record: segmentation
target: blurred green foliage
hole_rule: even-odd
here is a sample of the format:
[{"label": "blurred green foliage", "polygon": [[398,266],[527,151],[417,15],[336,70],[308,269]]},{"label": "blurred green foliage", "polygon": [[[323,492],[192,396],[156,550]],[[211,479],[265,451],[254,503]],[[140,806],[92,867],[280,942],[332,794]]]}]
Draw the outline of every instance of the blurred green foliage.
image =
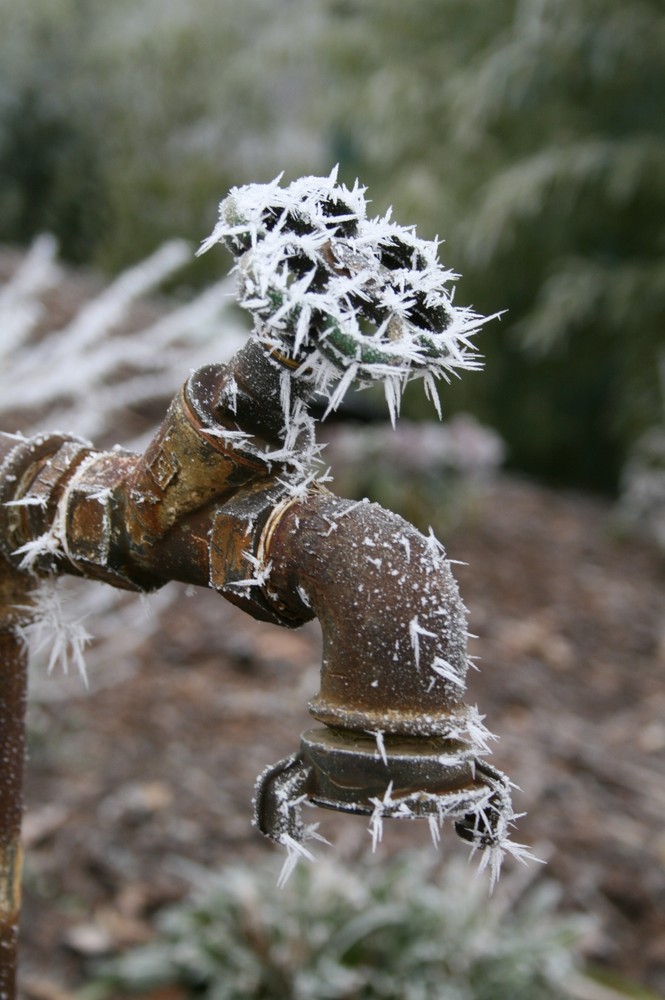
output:
[{"label": "blurred green foliage", "polygon": [[[245,5],[226,0],[139,0],[30,0],[2,0],[0,19],[0,241],[23,243],[46,228],[58,237],[64,257],[116,271],[153,251],[161,241],[180,235],[198,243],[215,224],[217,204],[230,186],[252,180],[268,180],[286,164],[297,174],[320,166],[320,150],[299,125],[309,69],[306,57],[297,68],[292,65],[292,27],[272,0],[250,0]],[[220,257],[200,260],[195,273],[199,283],[219,275]],[[310,18],[304,15],[297,25],[301,44]]]},{"label": "blurred green foliage", "polygon": [[439,870],[425,852],[404,854],[392,862],[365,859],[362,864],[339,864],[328,858],[296,870],[285,889],[277,888],[273,862],[228,867],[215,875],[204,873],[205,888],[159,915],[155,940],[106,965],[83,994],[91,998],[143,995],[160,987],[184,986],[187,996],[224,1000],[422,1000],[564,1000],[579,961],[584,922],[557,914],[557,890],[551,885],[541,885],[522,892],[517,881],[504,883],[490,902],[484,881],[472,879],[467,866],[450,864]]},{"label": "blurred green foliage", "polygon": [[[66,257],[117,270],[174,235],[198,241],[212,229],[217,203],[231,185],[328,170],[338,160],[345,180],[366,182],[378,213],[393,202],[399,222],[415,222],[423,236],[446,236],[441,258],[464,274],[457,296],[484,312],[507,311],[481,335],[488,370],[441,391],[446,412],[467,407],[508,442],[510,464],[554,481],[612,490],[634,440],[663,417],[657,375],[665,312],[665,59],[665,12],[661,0],[421,0],[414,5],[398,0],[245,0],[138,0],[4,0],[0,14],[0,240],[23,243],[45,228],[57,234]],[[191,280],[206,281],[228,265],[218,254],[198,261]],[[422,416],[423,400],[411,393],[404,412]]]},{"label": "blurred green foliage", "polygon": [[482,334],[488,369],[481,379],[470,378],[446,400],[469,404],[508,441],[512,463],[547,478],[605,489],[613,487],[626,454],[639,432],[662,418],[656,361],[664,347],[665,297],[665,7],[652,0],[497,0],[491,4],[466,0],[430,0],[407,6],[395,0],[369,0],[361,5],[338,4],[337,58],[355,84],[355,101],[341,101],[338,125],[353,156],[352,169],[370,183],[380,205],[393,198],[400,212],[445,235],[444,257],[465,274],[459,293],[483,312],[507,309],[507,316]]}]

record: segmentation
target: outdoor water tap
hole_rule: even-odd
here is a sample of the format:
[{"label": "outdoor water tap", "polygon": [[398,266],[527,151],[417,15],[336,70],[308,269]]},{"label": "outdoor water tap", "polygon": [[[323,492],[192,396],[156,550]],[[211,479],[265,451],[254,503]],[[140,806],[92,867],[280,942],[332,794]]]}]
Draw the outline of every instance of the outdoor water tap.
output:
[{"label": "outdoor water tap", "polygon": [[505,849],[520,857],[525,851],[508,840],[513,818],[509,779],[485,762],[488,734],[477,711],[463,703],[468,662],[466,615],[450,566],[438,541],[375,504],[339,499],[312,472],[319,451],[309,404],[321,392],[335,408],[350,385],[381,382],[394,420],[404,384],[418,376],[433,397],[434,379],[478,364],[470,339],[484,319],[454,305],[445,285],[453,276],[436,261],[436,248],[390,222],[365,219],[363,190],[339,187],[334,178],[305,178],[284,190],[275,184],[236,190],[221,206],[220,223],[210,242],[223,239],[239,259],[241,305],[254,314],[254,334],[228,364],[212,364],[193,373],[173,401],[163,423],[142,456],[116,449],[103,452],[73,437],[53,434],[30,439],[0,434],[0,555],[20,574],[35,576],[68,573],[98,579],[125,589],[147,591],[173,580],[212,588],[256,618],[293,628],[317,616],[324,636],[321,685],[309,708],[318,725],[302,734],[298,751],[261,774],[256,787],[255,822],[263,833],[287,847],[293,859],[316,829],[302,821],[303,804],[368,815],[375,843],[380,838],[383,817],[428,818],[434,840],[447,817],[497,875]]},{"label": "outdoor water tap", "polygon": [[[303,803],[371,815],[375,838],[384,817],[428,817],[434,834],[445,818],[455,819],[458,832],[477,847],[504,850],[512,814],[507,778],[482,761],[487,734],[476,711],[462,702],[468,663],[466,616],[450,566],[433,534],[426,538],[404,519],[374,504],[340,499],[318,483],[301,482],[281,453],[273,436],[281,411],[277,401],[283,365],[253,341],[226,365],[213,365],[194,373],[176,397],[144,456],[119,451],[99,452],[79,440],[56,434],[29,439],[0,434],[5,458],[0,469],[0,548],[13,567],[39,573],[71,573],[101,580],[126,589],[150,590],[172,579],[213,588],[256,618],[295,628],[316,616],[322,628],[323,656],[320,690],[309,709],[321,726],[302,733],[299,752],[264,772],[256,787],[255,820],[262,833],[286,845],[301,844],[311,831],[300,818]],[[232,406],[227,392],[230,381],[236,384]],[[257,372],[258,393],[250,371]]]},{"label": "outdoor water tap", "polygon": [[[458,834],[481,849],[495,879],[505,849],[519,856],[525,852],[507,837],[513,818],[508,779],[480,759],[487,751],[487,733],[478,714],[462,703],[468,659],[466,617],[449,565],[438,542],[380,507],[340,500],[315,483],[307,489],[295,479],[268,515],[265,508],[247,550],[256,571],[248,581],[244,568],[224,553],[222,593],[242,589],[246,604],[261,597],[288,624],[315,613],[324,633],[321,690],[309,706],[312,714],[323,726],[303,733],[299,751],[265,771],[257,783],[254,820],[262,831],[290,848],[294,858],[317,829],[301,821],[303,803],[370,815],[374,841],[380,838],[382,818],[427,816],[435,841],[444,818],[454,818]],[[239,303],[254,316],[254,336],[275,359],[289,367],[278,377],[285,435],[313,391],[323,392],[334,410],[351,385],[382,384],[393,424],[399,411],[402,388],[417,377],[438,409],[435,380],[480,366],[471,338],[486,319],[454,305],[446,284],[457,276],[439,265],[436,245],[385,219],[367,219],[364,189],[337,186],[335,172],[328,178],[304,178],[282,189],[277,182],[235,189],[221,205],[219,223],[203,250],[220,241],[238,259]],[[242,518],[242,499],[235,499],[233,516]],[[260,492],[252,497],[257,510],[263,509]],[[293,385],[300,395],[292,411]],[[222,537],[226,512],[219,513]]]}]

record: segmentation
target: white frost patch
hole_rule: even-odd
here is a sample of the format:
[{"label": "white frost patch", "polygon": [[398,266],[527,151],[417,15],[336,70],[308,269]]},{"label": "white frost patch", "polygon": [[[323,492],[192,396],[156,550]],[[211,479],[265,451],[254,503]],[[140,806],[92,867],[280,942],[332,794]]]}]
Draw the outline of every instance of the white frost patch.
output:
[{"label": "white frost patch", "polygon": [[[304,177],[282,188],[279,175],[272,183],[235,187],[220,205],[219,220],[211,236],[202,243],[200,253],[221,241],[237,258],[237,302],[254,316],[254,335],[269,348],[296,362],[295,377],[305,377],[329,399],[326,414],[337,407],[354,381],[361,387],[382,382],[391,421],[395,425],[405,384],[422,377],[426,393],[440,413],[436,382],[464,370],[476,370],[482,366],[472,338],[488,319],[455,304],[451,286],[458,276],[438,261],[438,243],[418,239],[413,227],[400,227],[389,217],[368,219],[364,187],[337,185],[337,168],[327,177]],[[283,382],[282,406],[288,419],[289,391]],[[377,328],[367,334],[367,322]]]},{"label": "white frost patch", "polygon": [[22,555],[23,557],[19,565],[19,569],[26,572],[33,572],[39,560],[45,556],[50,556],[56,559],[63,555],[62,543],[60,537],[53,526],[49,531],[26,543],[14,551],[13,555]]},{"label": "white frost patch", "polygon": [[272,560],[266,564],[262,564],[260,560],[247,550],[242,553],[245,559],[252,565],[255,571],[253,576],[243,580],[233,582],[233,587],[264,587],[268,582],[272,568]]},{"label": "white frost patch", "polygon": [[[319,859],[308,849],[304,846],[307,841],[314,840],[330,845],[329,841],[318,832],[318,824],[303,825],[301,832],[302,839],[298,840],[287,832],[283,832],[279,835],[278,842],[285,848],[287,853],[277,883],[278,888],[284,888],[301,859],[314,863]],[[288,804],[290,808],[299,808],[300,802]]]},{"label": "white frost patch", "polygon": [[289,880],[299,861],[304,859],[314,863],[317,859],[302,843],[295,839],[289,833],[283,833],[280,837],[280,844],[285,847],[287,853],[277,883],[278,888],[284,888]]},{"label": "white frost patch", "polygon": [[375,852],[378,845],[382,841],[383,835],[383,820],[386,809],[393,805],[392,796],[393,782],[391,781],[385,791],[383,799],[371,798],[370,801],[374,807],[370,820],[369,829],[372,839],[372,851]]},{"label": "white frost patch", "polygon": [[[383,730],[368,730],[369,734],[374,736],[376,743],[378,753],[385,765],[388,766],[388,760],[385,745]],[[373,686],[379,683],[377,682],[373,682]]]},{"label": "white frost patch", "polygon": [[352,503],[347,507],[336,515],[339,518],[344,517],[354,511],[359,507],[371,504],[368,498],[363,498]]},{"label": "white frost patch", "polygon": [[403,547],[405,551],[406,555],[407,563],[409,563],[411,558],[411,547],[409,539],[404,535],[400,535],[397,540]]},{"label": "white frost patch", "polygon": [[20,499],[12,501],[6,501],[3,506],[10,507],[37,506],[45,509],[47,501],[45,497],[34,497],[27,495]]},{"label": "white frost patch", "polygon": [[[533,854],[528,846],[511,841],[507,833],[497,843],[483,846],[478,866],[479,874],[488,868],[490,875],[490,893],[492,892],[499,878],[506,853],[523,864],[530,862],[545,863],[542,859]],[[478,848],[474,845],[471,850],[472,857]]]},{"label": "white frost patch", "polygon": [[32,604],[21,608],[30,612],[30,621],[17,627],[17,632],[26,645],[30,656],[35,656],[44,650],[49,650],[47,670],[50,674],[58,664],[66,675],[71,664],[77,669],[87,687],[87,677],[83,651],[92,638],[83,626],[81,617],[73,616],[57,586],[56,578],[49,577],[41,580],[37,586],[31,593]]},{"label": "white frost patch", "polygon": [[206,427],[204,432],[208,435],[219,438],[232,447],[240,446],[241,448],[249,443],[252,439],[252,435],[247,432],[229,429],[221,425],[213,427]]},{"label": "white frost patch", "polygon": [[504,857],[508,854],[525,865],[529,861],[543,862],[533,854],[527,845],[517,843],[510,841],[510,829],[519,817],[513,811],[510,795],[510,783],[500,772],[495,772],[495,777],[488,779],[488,789],[486,797],[477,803],[466,819],[473,817],[474,825],[469,831],[473,839],[471,850],[471,856],[480,850],[480,858],[478,868],[479,873],[488,868],[490,875],[490,893],[499,878]]},{"label": "white frost patch", "polygon": [[420,636],[426,636],[436,638],[437,634],[424,628],[419,625],[418,617],[416,616],[409,621],[409,635],[414,655],[415,668],[419,669],[420,665]]},{"label": "white frost patch", "polygon": [[322,537],[329,537],[333,532],[338,530],[339,526],[337,522],[333,519],[327,518],[324,514],[324,519],[329,526],[328,531],[324,533]]},{"label": "white frost patch", "polygon": [[428,549],[432,556],[438,559],[442,557],[446,559],[446,549],[436,536],[431,526],[430,526],[426,540]]},{"label": "white frost patch", "polygon": [[462,689],[465,689],[465,682],[459,675],[455,667],[446,660],[439,656],[435,656],[430,666],[432,671],[443,678],[445,680]]},{"label": "white frost patch", "polygon": [[489,745],[490,741],[495,741],[499,738],[485,726],[483,721],[485,717],[480,715],[476,708],[469,708],[466,723],[465,729],[469,739],[479,752],[487,754],[491,752]]},{"label": "white frost patch", "polygon": [[300,478],[297,476],[290,478],[284,478],[278,477],[277,480],[285,489],[292,498],[298,500],[304,500],[307,496],[311,487],[315,483],[322,483],[328,480],[328,476],[321,477],[314,473]]}]

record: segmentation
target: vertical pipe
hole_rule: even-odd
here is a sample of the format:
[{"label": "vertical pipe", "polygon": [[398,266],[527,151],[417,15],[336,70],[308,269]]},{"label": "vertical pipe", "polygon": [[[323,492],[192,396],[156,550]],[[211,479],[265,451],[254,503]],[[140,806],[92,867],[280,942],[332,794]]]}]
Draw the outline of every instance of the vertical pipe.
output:
[{"label": "vertical pipe", "polygon": [[27,654],[16,631],[20,619],[14,605],[28,603],[28,577],[18,573],[0,556],[0,1000],[16,1000],[16,984],[18,929],[20,910],[22,859],[21,836],[23,778],[27,684]]}]

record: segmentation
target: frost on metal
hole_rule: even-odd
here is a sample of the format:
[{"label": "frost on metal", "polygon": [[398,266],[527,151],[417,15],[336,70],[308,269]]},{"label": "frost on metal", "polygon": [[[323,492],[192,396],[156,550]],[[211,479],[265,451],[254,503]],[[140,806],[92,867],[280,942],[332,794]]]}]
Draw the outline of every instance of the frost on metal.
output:
[{"label": "frost on metal", "polygon": [[436,380],[481,367],[472,337],[487,320],[470,309],[455,306],[451,286],[457,276],[438,261],[438,243],[418,239],[413,229],[392,223],[389,212],[384,218],[368,218],[365,190],[357,184],[351,189],[337,183],[336,169],[327,177],[304,177],[282,188],[279,177],[269,185],[253,184],[233,189],[220,206],[219,222],[199,252],[220,242],[237,258],[238,302],[254,316],[254,335],[297,367],[329,400],[329,410],[338,406],[351,384],[362,386],[382,382],[393,424],[399,411],[402,390],[408,382],[419,377],[438,411]]},{"label": "frost on metal", "polygon": [[[84,627],[82,616],[75,614],[58,577],[50,572],[45,575],[38,575],[38,568],[44,574],[47,564],[53,568],[64,553],[62,537],[56,521],[48,531],[17,549],[13,554],[21,557],[19,569],[34,577],[34,585],[30,593],[30,605],[18,607],[25,613],[25,620],[17,626],[17,633],[26,646],[31,662],[43,653],[47,658],[47,673],[51,673],[56,666],[60,666],[64,674],[68,674],[70,666],[74,666],[87,687],[87,674],[83,651],[92,638]],[[28,496],[19,501],[11,502],[6,506],[30,505],[36,501]]]},{"label": "frost on metal", "polygon": [[[453,822],[460,836],[470,844],[472,855],[479,854],[478,872],[489,870],[491,892],[499,878],[504,858],[508,855],[523,863],[538,860],[526,845],[511,841],[511,832],[518,816],[514,813],[511,797],[511,782],[502,772],[478,760],[472,748],[460,752],[459,760],[474,763],[483,774],[483,783],[457,792],[434,794],[417,791],[407,795],[395,791],[393,780],[387,780],[383,795],[369,799],[372,807],[368,827],[374,852],[382,841],[385,819],[427,819],[433,844],[438,849],[443,825],[447,819]],[[299,754],[295,754],[278,765],[281,771],[278,781],[274,781],[276,768],[267,768],[257,781],[257,788],[262,796],[269,783],[277,802],[273,820],[277,825],[270,836],[287,851],[278,884],[285,885],[300,860],[316,862],[317,858],[305,844],[312,839],[329,843],[318,831],[318,824],[304,824],[302,817],[302,808],[313,805],[305,791],[310,772]],[[456,762],[448,755],[445,764],[448,768]],[[377,753],[381,754],[382,740],[377,737]],[[358,813],[367,811],[359,806]]]},{"label": "frost on metal", "polygon": [[[444,823],[449,822],[489,872],[493,887],[506,854],[524,862],[530,855],[527,848],[510,840],[515,817],[509,778],[485,761],[493,738],[476,708],[463,703],[469,661],[467,613],[443,547],[431,531],[426,535],[373,503],[352,504],[338,499],[339,510],[321,507],[315,536],[308,544],[325,561],[327,586],[336,593],[334,610],[325,604],[322,590],[312,604],[327,622],[329,643],[325,648],[321,690],[309,708],[316,719],[347,734],[340,739],[314,730],[302,735],[300,753],[267,770],[257,781],[257,822],[262,831],[289,850],[284,879],[297,859],[293,843],[304,842],[303,807],[317,805],[367,815],[374,850],[382,840],[385,819],[427,820],[434,845],[438,845]],[[338,573],[334,553],[355,550]],[[305,582],[304,592],[308,602],[313,595]],[[393,580],[397,588],[385,588],[385,580]],[[331,632],[333,615],[340,628]],[[299,856],[311,860],[309,848]]]},{"label": "frost on metal", "polygon": [[273,839],[286,850],[286,856],[278,880],[278,887],[285,886],[300,860],[316,861],[317,859],[305,845],[308,841],[313,840],[329,843],[318,831],[318,824],[305,824],[302,819],[302,806],[307,803],[306,785],[308,776],[307,768],[303,767],[298,754],[294,754],[278,764],[268,767],[257,780],[257,796],[254,801],[255,811],[255,825],[259,825],[258,812],[260,807],[258,789],[278,773],[281,780],[271,785],[271,794],[274,798],[273,809]]}]

